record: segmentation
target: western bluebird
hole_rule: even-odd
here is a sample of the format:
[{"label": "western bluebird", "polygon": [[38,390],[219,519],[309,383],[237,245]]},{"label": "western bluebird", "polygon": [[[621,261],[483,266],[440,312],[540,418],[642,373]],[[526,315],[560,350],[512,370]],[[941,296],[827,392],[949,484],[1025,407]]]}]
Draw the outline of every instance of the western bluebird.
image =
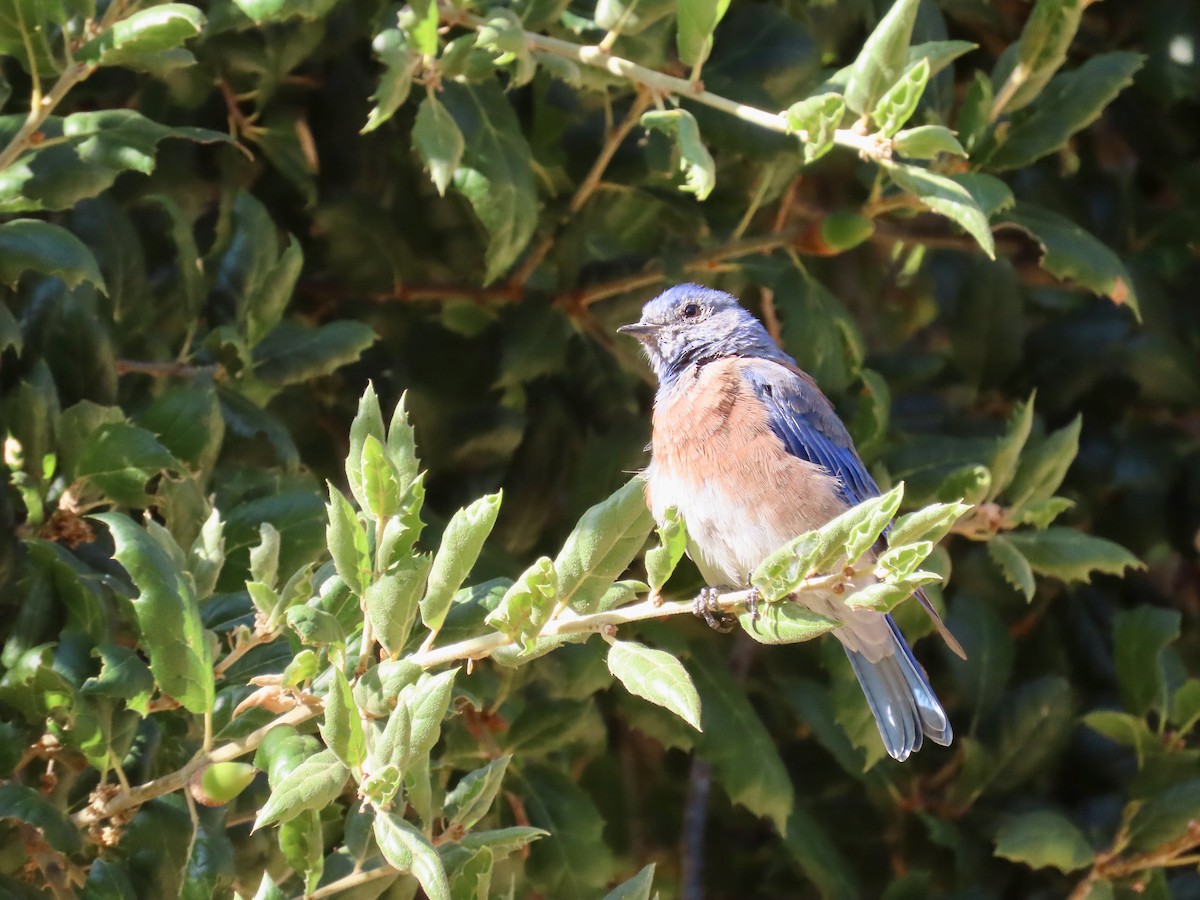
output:
[{"label": "western bluebird", "polygon": [[[777,346],[763,326],[728,293],[686,283],[669,289],[645,305],[640,321],[617,330],[642,342],[659,383],[653,416],[652,459],[645,474],[647,499],[655,518],[661,522],[668,507],[676,507],[686,526],[689,552],[709,586],[746,587],[751,573],[767,555],[803,532],[818,528],[850,507],[880,493],[857,453],[846,429],[811,377]],[[953,740],[949,719],[891,615],[851,608],[831,598],[808,599],[803,600],[818,612],[844,623],[833,633],[841,641],[863,689],[889,755],[902,761],[921,746],[924,734],[945,747]],[[923,595],[919,597],[957,653],[961,651]]]}]

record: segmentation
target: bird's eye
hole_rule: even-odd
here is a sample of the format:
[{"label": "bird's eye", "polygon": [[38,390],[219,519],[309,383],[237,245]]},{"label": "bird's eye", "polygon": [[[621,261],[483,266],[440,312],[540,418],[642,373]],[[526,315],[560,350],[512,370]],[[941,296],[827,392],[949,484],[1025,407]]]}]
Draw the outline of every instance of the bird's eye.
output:
[{"label": "bird's eye", "polygon": [[698,316],[700,312],[700,307],[695,303],[688,303],[683,310],[684,317],[689,318],[694,318]]}]

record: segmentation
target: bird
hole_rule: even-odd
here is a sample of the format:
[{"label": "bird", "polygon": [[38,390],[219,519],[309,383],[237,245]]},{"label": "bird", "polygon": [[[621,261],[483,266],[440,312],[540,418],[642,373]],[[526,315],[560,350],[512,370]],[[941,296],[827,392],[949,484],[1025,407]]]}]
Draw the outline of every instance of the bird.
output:
[{"label": "bird", "polygon": [[[679,284],[645,303],[639,320],[616,330],[640,341],[658,383],[653,414],[650,461],[644,473],[646,499],[655,519],[662,525],[673,506],[685,525],[688,551],[708,586],[698,602],[712,589],[749,588],[750,575],[769,554],[802,533],[818,528],[848,509],[880,493],[836,411],[814,381],[773,339],[763,325],[729,293],[695,284]],[[833,632],[846,651],[890,756],[902,762],[922,746],[924,736],[946,747],[954,736],[948,716],[890,613],[850,608],[836,598],[804,596],[805,603],[842,623]],[[953,649],[963,652],[922,593],[920,599]]]}]

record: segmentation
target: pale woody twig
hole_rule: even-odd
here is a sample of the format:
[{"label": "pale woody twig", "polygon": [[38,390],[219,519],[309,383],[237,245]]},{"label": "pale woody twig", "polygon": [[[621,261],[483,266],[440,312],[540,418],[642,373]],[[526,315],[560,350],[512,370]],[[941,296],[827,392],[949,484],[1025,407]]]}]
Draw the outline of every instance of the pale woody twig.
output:
[{"label": "pale woody twig", "polygon": [[[645,86],[660,94],[679,96],[722,111],[771,131],[792,133],[784,115],[761,110],[705,90],[702,82],[672,76],[613,55],[600,46],[587,46],[527,31],[524,36],[530,48],[604,70],[628,81]],[[832,143],[852,149],[864,156],[876,159],[891,158],[891,141],[872,135],[864,135],[850,129],[837,129]],[[467,14],[459,20],[475,28],[486,25],[485,18]],[[808,140],[805,132],[796,132],[802,140]]]}]

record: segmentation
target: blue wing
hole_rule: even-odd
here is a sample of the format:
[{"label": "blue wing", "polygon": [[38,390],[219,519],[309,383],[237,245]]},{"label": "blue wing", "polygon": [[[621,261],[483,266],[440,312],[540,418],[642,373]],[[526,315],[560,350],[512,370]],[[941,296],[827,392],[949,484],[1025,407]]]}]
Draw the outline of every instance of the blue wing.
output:
[{"label": "blue wing", "polygon": [[[823,467],[838,479],[848,508],[880,494],[879,488],[863,464],[844,425],[813,379],[793,364],[779,360],[746,360],[744,375],[767,410],[770,426],[792,455]],[[967,654],[949,631],[923,590],[918,590],[915,595],[952,651],[965,660]]]},{"label": "blue wing", "polygon": [[847,506],[852,506],[879,495],[880,491],[855,450],[849,434],[828,400],[809,376],[793,366],[774,361],[756,361],[748,363],[744,371],[745,376],[768,411],[770,426],[792,455],[821,466],[838,478]]}]

